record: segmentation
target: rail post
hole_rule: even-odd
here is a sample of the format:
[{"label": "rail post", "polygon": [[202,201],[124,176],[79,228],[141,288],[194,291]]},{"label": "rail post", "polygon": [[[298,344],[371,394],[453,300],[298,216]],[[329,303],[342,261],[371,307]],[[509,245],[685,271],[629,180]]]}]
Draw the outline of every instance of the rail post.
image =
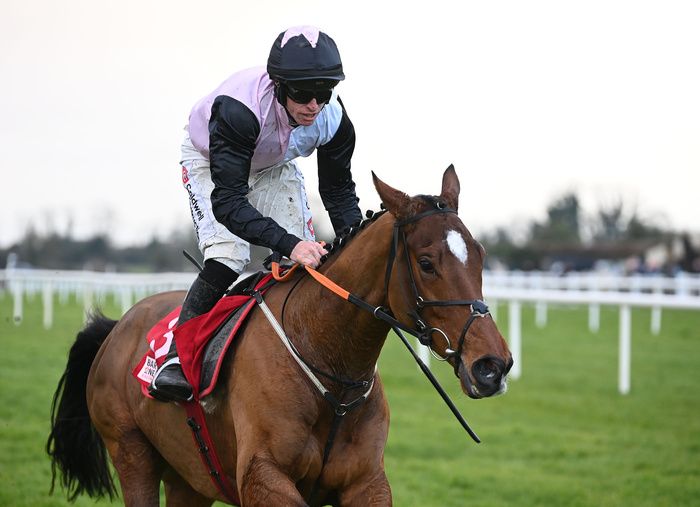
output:
[{"label": "rail post", "polygon": [[12,283],[13,303],[13,320],[16,326],[21,323],[23,316],[23,287],[21,283],[16,280]]},{"label": "rail post", "polygon": [[588,305],[588,326],[590,331],[596,333],[600,330],[600,304],[596,303],[592,303]]},{"label": "rail post", "polygon": [[47,281],[42,284],[43,308],[43,325],[45,329],[50,329],[52,325],[53,321],[53,287],[51,281]]},{"label": "rail post", "polygon": [[510,376],[514,379],[519,379],[522,374],[521,334],[521,302],[514,300],[509,302],[509,345],[513,360],[513,366],[510,372]]},{"label": "rail post", "polygon": [[619,319],[619,375],[618,379],[619,391],[622,394],[628,394],[630,390],[631,378],[631,313],[629,305],[624,304],[620,306]]}]

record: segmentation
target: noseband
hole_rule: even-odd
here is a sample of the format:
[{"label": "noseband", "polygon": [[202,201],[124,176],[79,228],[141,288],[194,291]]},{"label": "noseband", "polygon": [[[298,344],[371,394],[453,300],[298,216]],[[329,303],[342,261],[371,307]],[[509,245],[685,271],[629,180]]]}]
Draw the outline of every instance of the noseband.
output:
[{"label": "noseband", "polygon": [[[415,308],[407,313],[414,321],[418,339],[424,345],[430,348],[431,353],[439,360],[446,361],[453,358],[455,375],[459,376],[459,367],[461,363],[461,354],[468,331],[475,319],[489,314],[488,306],[481,300],[476,299],[466,300],[425,300],[419,293],[411,266],[404,226],[436,214],[452,213],[457,214],[456,210],[450,208],[441,200],[431,196],[421,196],[433,206],[433,208],[403,220],[397,220],[394,224],[392,243],[388,258],[385,279],[385,291],[388,295],[391,274],[399,246],[399,240],[402,243],[411,287],[415,301]],[[450,339],[442,329],[430,326],[422,314],[422,309],[430,306],[469,306],[471,310],[470,314],[462,330],[456,350],[451,348]],[[433,341],[432,336],[436,332],[444,337],[447,344],[444,357],[439,356],[431,347]]]}]

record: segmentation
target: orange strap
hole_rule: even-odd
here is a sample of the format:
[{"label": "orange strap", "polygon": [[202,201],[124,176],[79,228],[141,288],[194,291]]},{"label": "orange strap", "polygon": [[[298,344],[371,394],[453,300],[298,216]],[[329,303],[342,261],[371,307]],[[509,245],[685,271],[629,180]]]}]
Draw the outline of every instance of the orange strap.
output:
[{"label": "orange strap", "polygon": [[313,268],[309,266],[305,266],[305,268],[310,275],[317,281],[322,285],[330,290],[342,298],[348,301],[350,293],[346,290],[339,286],[335,283],[322,274],[317,271]]},{"label": "orange strap", "polygon": [[[350,293],[325,276],[309,266],[304,266],[307,271],[316,281],[342,298],[348,301]],[[271,269],[273,276],[276,281],[286,281],[291,275],[301,264],[295,264],[282,274],[280,272],[280,268],[279,263],[273,262],[271,265]]]},{"label": "orange strap", "polygon": [[[289,268],[283,273],[280,272],[280,266],[279,262],[271,262],[271,269],[273,277],[276,281],[281,282],[288,280],[289,278],[299,265],[300,264],[295,263],[292,267]],[[318,243],[323,247],[325,247],[326,243],[325,241],[319,241]],[[331,284],[334,283],[328,280]]]},{"label": "orange strap", "polygon": [[292,274],[297,268],[300,264],[295,264],[283,273],[280,272],[280,266],[278,262],[272,262],[271,269],[274,279],[279,282],[286,281]]},{"label": "orange strap", "polygon": [[[304,266],[307,271],[316,281],[342,298],[349,301],[350,292],[339,286],[331,280],[317,271],[313,268],[309,266]],[[278,262],[271,262],[271,269],[274,279],[279,282],[286,281],[291,275],[301,264],[295,264],[283,273],[280,273],[280,266]],[[320,241],[321,246],[325,246],[325,241]]]}]

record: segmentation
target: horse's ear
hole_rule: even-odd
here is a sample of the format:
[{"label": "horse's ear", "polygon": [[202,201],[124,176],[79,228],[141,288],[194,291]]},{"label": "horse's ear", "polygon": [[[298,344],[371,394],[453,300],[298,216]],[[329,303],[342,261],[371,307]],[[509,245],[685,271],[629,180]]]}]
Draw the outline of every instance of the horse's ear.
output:
[{"label": "horse's ear", "polygon": [[372,170],[372,176],[375,187],[386,209],[394,215],[399,220],[410,215],[410,208],[411,198],[403,192],[395,189],[380,180]]},{"label": "horse's ear", "polygon": [[460,189],[460,183],[453,165],[451,164],[446,170],[443,175],[441,196],[448,204],[452,208],[456,211],[458,209],[458,205]]}]

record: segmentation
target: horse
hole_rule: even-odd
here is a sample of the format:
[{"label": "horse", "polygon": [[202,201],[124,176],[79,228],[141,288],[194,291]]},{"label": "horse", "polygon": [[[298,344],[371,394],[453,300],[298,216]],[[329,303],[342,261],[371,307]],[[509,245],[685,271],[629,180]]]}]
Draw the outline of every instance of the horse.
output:
[{"label": "horse", "polygon": [[264,313],[255,307],[227,355],[217,387],[206,399],[206,421],[225,476],[239,497],[233,501],[216,488],[202,464],[181,404],[160,402],[144,397],[131,372],[146,350],[146,333],[184,300],[182,290],[158,294],[142,299],[117,322],[97,314],[78,335],[70,353],[66,370],[56,390],[52,410],[52,431],[47,444],[55,482],[57,469],[71,499],[82,493],[95,497],[117,495],[107,458],[111,458],[126,506],[158,506],[160,482],[164,483],[167,506],[210,506],[215,500],[249,506],[304,506],[308,505],[381,506],[392,505],[391,490],[384,469],[383,455],[389,428],[389,409],[376,363],[392,325],[376,316],[379,311],[405,329],[414,330],[454,368],[464,394],[476,400],[504,392],[512,359],[508,346],[487,311],[475,309],[482,296],[482,274],[485,252],[457,215],[460,184],[453,165],[443,173],[441,194],[410,196],[371,175],[385,210],[342,235],[317,271],[374,309],[373,313],[332,293],[300,268],[287,283],[276,283],[264,294],[264,302],[299,354],[314,371],[324,373],[319,380],[343,408],[353,407],[334,428],[338,404],[331,406],[283,344]]}]

